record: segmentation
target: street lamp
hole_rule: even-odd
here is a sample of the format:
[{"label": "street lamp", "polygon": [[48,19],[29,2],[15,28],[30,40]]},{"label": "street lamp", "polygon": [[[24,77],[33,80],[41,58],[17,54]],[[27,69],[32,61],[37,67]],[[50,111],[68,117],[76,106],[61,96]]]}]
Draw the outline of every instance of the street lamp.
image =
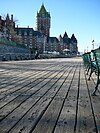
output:
[{"label": "street lamp", "polygon": [[94,50],[94,39],[92,42],[92,47]]},{"label": "street lamp", "polygon": [[88,51],[88,45],[87,47],[87,53]]}]

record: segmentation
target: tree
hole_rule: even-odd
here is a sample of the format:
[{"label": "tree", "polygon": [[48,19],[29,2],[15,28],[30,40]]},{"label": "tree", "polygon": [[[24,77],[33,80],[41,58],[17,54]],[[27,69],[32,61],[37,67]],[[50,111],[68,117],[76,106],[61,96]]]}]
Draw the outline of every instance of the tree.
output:
[{"label": "tree", "polygon": [[4,16],[2,17],[4,22],[5,22],[4,28],[5,26],[7,30],[7,31],[6,35],[8,39],[13,41],[17,43],[19,42],[19,38],[17,34],[14,30],[15,26],[15,24],[18,20],[15,19],[14,21],[13,16],[12,14],[10,19],[9,14],[6,15],[2,15]]}]

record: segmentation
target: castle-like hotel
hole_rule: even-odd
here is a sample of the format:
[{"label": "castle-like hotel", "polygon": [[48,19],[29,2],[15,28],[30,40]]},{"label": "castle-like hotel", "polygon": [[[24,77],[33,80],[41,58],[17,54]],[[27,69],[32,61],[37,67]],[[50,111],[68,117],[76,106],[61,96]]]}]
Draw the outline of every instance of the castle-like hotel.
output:
[{"label": "castle-like hotel", "polygon": [[3,37],[7,38],[9,40],[16,41],[14,42],[18,43],[22,45],[26,45],[29,49],[30,48],[32,52],[37,51],[42,54],[43,53],[56,52],[62,54],[66,51],[70,54],[72,54],[76,55],[78,53],[77,40],[74,35],[73,33],[70,39],[65,31],[64,36],[59,35],[59,37],[51,37],[50,34],[51,18],[50,13],[46,11],[44,4],[42,4],[40,9],[38,13],[37,11],[37,17],[36,15],[37,21],[37,30],[32,29],[34,28],[26,27],[21,27],[15,26],[15,23],[13,19],[13,15],[12,14],[10,19],[9,15],[8,13],[5,19],[2,19],[1,15],[0,17],[0,36]]}]

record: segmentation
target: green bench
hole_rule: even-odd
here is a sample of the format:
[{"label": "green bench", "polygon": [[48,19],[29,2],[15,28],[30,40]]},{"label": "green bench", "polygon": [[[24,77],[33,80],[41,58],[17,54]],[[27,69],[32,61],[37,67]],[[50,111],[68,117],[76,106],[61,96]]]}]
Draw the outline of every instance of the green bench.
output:
[{"label": "green bench", "polygon": [[[94,65],[93,68],[95,70],[93,70],[97,76],[97,80],[96,84],[95,89],[92,94],[92,95],[96,95],[96,92],[98,88],[98,86],[100,83],[100,48],[90,51],[93,53],[94,60],[93,65]],[[90,72],[90,74],[91,74],[91,73]]]},{"label": "green bench", "polygon": [[90,53],[92,52],[86,52],[88,53],[84,53],[82,56],[85,68],[86,72],[87,70],[87,76],[88,74],[88,73],[91,67],[91,62]]},{"label": "green bench", "polygon": [[[89,73],[89,77],[88,79],[89,81],[91,77],[93,72],[97,75],[97,79],[95,88],[93,92],[92,91],[92,96],[95,96],[96,94],[97,88],[98,90],[98,86],[100,83],[100,48],[96,49],[91,51],[92,52],[85,53],[85,55],[83,53],[83,58],[84,64],[86,68],[88,74]],[[85,57],[86,55],[87,56],[89,57]],[[87,59],[84,60],[84,58],[85,58]],[[89,72],[90,71],[90,74]]]}]

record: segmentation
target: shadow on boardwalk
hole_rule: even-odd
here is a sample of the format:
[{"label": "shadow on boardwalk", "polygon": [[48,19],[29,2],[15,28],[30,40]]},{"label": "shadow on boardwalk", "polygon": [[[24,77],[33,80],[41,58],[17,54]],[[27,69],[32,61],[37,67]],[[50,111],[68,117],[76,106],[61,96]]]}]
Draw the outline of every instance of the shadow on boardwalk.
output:
[{"label": "shadow on boardwalk", "polygon": [[100,93],[98,92],[96,97],[91,97],[91,93],[94,89],[95,85],[95,81],[96,76],[94,75],[92,80],[88,82],[88,76],[86,76],[81,56],[77,58],[49,59],[22,61],[0,62],[0,133],[8,133],[6,132],[13,133],[74,133],[72,132],[79,133],[100,133]]}]

